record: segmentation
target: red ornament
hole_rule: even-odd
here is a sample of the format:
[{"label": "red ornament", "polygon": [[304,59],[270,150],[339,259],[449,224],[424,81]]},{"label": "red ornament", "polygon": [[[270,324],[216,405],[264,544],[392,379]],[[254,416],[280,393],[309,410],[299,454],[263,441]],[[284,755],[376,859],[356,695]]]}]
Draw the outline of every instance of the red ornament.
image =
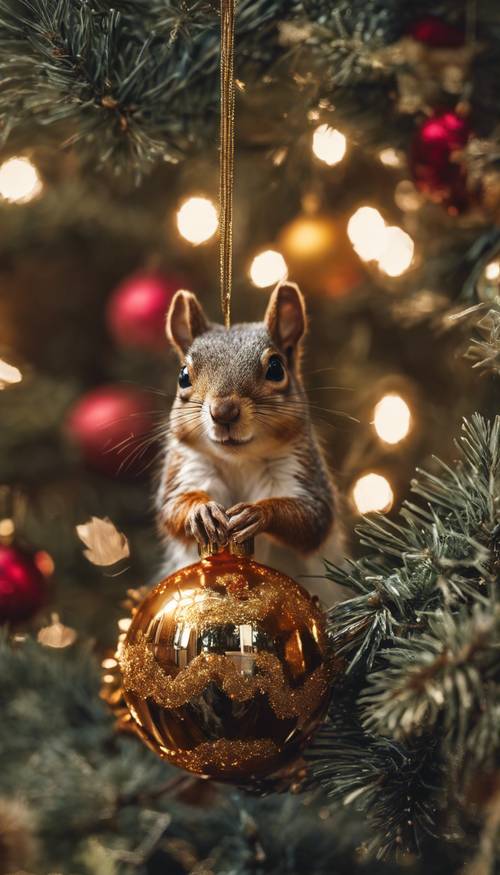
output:
[{"label": "red ornament", "polygon": [[110,385],[92,390],[80,399],[70,411],[66,423],[66,430],[70,437],[78,447],[86,464],[98,471],[111,476],[121,475],[126,476],[135,475],[145,469],[152,447],[149,441],[154,424],[154,404],[150,396],[142,390],[122,386]]},{"label": "red ornament", "polygon": [[15,623],[30,618],[42,605],[45,599],[46,590],[44,573],[37,567],[36,557],[21,550],[16,545],[0,545],[0,623]]},{"label": "red ornament", "polygon": [[470,197],[467,191],[465,172],[460,162],[454,159],[454,154],[464,148],[471,132],[468,120],[452,111],[438,113],[425,120],[414,136],[410,157],[410,164],[415,182],[418,188],[432,200],[444,204],[453,212],[463,211],[470,203]]},{"label": "red ornament", "polygon": [[408,33],[414,40],[434,48],[452,48],[464,45],[464,33],[459,29],[437,17],[430,15],[417,20],[408,28]]},{"label": "red ornament", "polygon": [[166,314],[173,296],[178,289],[184,287],[184,283],[176,277],[168,278],[156,273],[142,273],[128,278],[116,288],[109,301],[107,309],[107,325],[112,336],[120,344],[127,347],[144,347],[162,350],[166,347],[165,322]]}]

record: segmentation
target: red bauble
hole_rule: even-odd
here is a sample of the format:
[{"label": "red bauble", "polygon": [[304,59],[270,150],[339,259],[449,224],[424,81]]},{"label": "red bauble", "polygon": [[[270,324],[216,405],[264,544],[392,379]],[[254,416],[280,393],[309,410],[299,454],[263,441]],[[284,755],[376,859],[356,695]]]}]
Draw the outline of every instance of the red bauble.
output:
[{"label": "red bauble", "polygon": [[0,623],[15,623],[29,618],[40,608],[45,599],[46,589],[44,576],[37,566],[34,558],[31,554],[21,551],[16,545],[0,545]]},{"label": "red bauble", "polygon": [[164,349],[166,345],[165,324],[166,314],[175,292],[186,285],[179,279],[174,277],[168,278],[156,273],[142,273],[129,277],[116,288],[109,301],[107,309],[107,325],[112,336],[121,345],[129,347],[133,346],[160,349]]},{"label": "red bauble", "polygon": [[111,476],[124,475],[135,475],[145,468],[151,448],[148,438],[151,434],[154,424],[154,404],[150,395],[141,390],[122,386],[108,385],[91,391],[81,398],[70,411],[66,423],[66,429],[72,441],[77,445],[86,464],[100,472]]},{"label": "red bauble", "polygon": [[410,164],[416,185],[422,191],[432,200],[444,204],[454,212],[462,211],[470,204],[470,198],[467,191],[465,172],[459,161],[453,160],[454,154],[465,147],[471,132],[468,120],[452,111],[440,112],[425,120],[414,136],[410,157]]},{"label": "red bauble", "polygon": [[437,17],[430,15],[417,20],[408,28],[408,33],[414,40],[434,48],[452,48],[464,45],[464,33],[459,29]]}]

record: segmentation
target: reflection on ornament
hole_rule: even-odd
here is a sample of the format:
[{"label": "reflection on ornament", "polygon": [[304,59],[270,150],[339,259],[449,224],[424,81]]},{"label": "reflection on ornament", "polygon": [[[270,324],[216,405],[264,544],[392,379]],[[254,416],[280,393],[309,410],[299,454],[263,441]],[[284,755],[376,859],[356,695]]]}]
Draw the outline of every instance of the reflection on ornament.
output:
[{"label": "reflection on ornament", "polygon": [[410,431],[411,421],[411,414],[409,406],[399,395],[393,394],[387,394],[379,401],[375,407],[374,414],[374,426],[377,433],[380,438],[387,443],[392,444],[398,443],[406,437]]},{"label": "reflection on ornament", "polygon": [[259,288],[264,288],[277,283],[286,278],[288,271],[287,265],[281,253],[274,250],[266,250],[254,257],[250,267],[250,276],[253,284]]},{"label": "reflection on ornament", "polygon": [[217,211],[212,201],[204,197],[191,197],[183,202],[177,213],[177,224],[179,232],[183,238],[194,245],[199,245],[209,240],[215,233],[218,227],[218,216]]},{"label": "reflection on ornament", "polygon": [[477,282],[477,294],[480,301],[484,303],[491,303],[497,300],[500,295],[500,259],[494,259],[487,264],[484,269]]},{"label": "reflection on ornament", "polygon": [[369,473],[360,477],[355,484],[353,491],[353,497],[356,508],[362,514],[373,512],[386,512],[391,508],[393,501],[393,493],[390,485],[387,479],[381,475],[374,473]]},{"label": "reflection on ornament", "polygon": [[380,162],[386,166],[394,168],[400,167],[403,162],[403,154],[391,147],[389,147],[381,150],[378,155]]},{"label": "reflection on ornament", "polygon": [[368,206],[364,206],[357,209],[348,221],[347,232],[350,240],[356,252],[363,261],[377,260],[385,245],[385,222],[381,214],[377,209]]},{"label": "reflection on ornament", "polygon": [[124,695],[135,723],[146,743],[162,757],[197,774],[239,783],[268,775],[295,759],[317,726],[326,709],[333,666],[327,659],[327,639],[323,615],[307,592],[289,578],[242,555],[234,555],[226,549],[170,576],[156,587],[139,606],[120,651]]},{"label": "reflection on ornament", "polygon": [[410,236],[399,227],[394,226],[385,228],[383,247],[378,257],[378,263],[380,270],[392,278],[400,275],[406,271],[412,262],[414,253],[414,243]]},{"label": "reflection on ornament", "polygon": [[329,166],[333,166],[341,161],[345,155],[347,144],[346,137],[339,131],[324,123],[318,127],[314,133],[312,147],[313,152],[317,158],[325,163]]},{"label": "reflection on ornament", "polygon": [[36,168],[28,158],[24,157],[14,157],[9,159],[0,165],[0,198],[12,203],[24,203],[28,202],[40,194],[43,186],[40,177]]},{"label": "reflection on ornament", "polygon": [[424,202],[424,197],[416,188],[413,182],[409,180],[401,180],[396,187],[394,195],[394,200],[399,209],[400,209],[404,212],[412,212],[420,209]]}]

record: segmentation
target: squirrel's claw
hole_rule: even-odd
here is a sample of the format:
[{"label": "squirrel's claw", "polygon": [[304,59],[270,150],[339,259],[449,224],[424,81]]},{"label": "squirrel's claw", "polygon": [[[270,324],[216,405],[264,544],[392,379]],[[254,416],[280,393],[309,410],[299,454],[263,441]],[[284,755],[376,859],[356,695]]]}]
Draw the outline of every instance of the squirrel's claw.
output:
[{"label": "squirrel's claw", "polygon": [[239,543],[263,531],[265,519],[262,508],[257,504],[237,504],[226,511],[228,518],[229,516],[228,532],[230,536],[235,542]]},{"label": "squirrel's claw", "polygon": [[190,514],[187,521],[186,532],[189,536],[194,537],[199,544],[206,545],[209,543],[214,543],[221,546],[227,543],[228,537],[227,531],[228,521],[227,517],[222,506],[214,502],[210,502],[196,506]]}]

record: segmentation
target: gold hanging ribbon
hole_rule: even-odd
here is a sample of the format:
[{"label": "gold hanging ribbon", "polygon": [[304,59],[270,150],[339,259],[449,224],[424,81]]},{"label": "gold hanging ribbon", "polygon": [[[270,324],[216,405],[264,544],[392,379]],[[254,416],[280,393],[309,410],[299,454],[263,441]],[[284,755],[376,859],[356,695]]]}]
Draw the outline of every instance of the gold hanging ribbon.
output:
[{"label": "gold hanging ribbon", "polygon": [[234,167],[234,129],[235,107],[234,62],[234,32],[235,0],[220,0],[221,30],[220,98],[221,113],[220,120],[220,172],[219,205],[220,257],[220,287],[222,311],[225,326],[230,327],[232,274],[232,234]]}]

